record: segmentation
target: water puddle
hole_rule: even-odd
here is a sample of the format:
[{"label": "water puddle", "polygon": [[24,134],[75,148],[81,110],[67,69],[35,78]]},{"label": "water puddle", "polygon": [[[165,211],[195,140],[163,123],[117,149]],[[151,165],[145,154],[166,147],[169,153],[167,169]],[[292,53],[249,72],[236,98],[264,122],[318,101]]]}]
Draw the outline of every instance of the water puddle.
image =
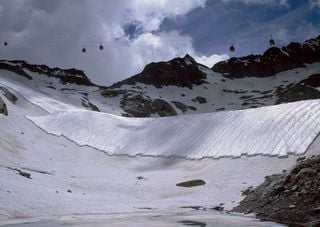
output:
[{"label": "water puddle", "polygon": [[45,218],[45,217],[29,219],[19,219],[4,221],[0,222],[0,226],[16,227],[20,226],[27,227],[67,227],[71,226],[88,227],[121,226],[149,226],[153,227],[172,226],[179,226],[183,227],[187,226],[204,227],[231,227],[235,226],[240,227],[268,227],[272,226],[276,227],[285,225],[269,222],[262,222],[256,219],[249,217],[228,214],[217,212],[186,212],[182,213],[168,214],[149,212],[143,212],[141,213],[97,215],[77,215]]}]

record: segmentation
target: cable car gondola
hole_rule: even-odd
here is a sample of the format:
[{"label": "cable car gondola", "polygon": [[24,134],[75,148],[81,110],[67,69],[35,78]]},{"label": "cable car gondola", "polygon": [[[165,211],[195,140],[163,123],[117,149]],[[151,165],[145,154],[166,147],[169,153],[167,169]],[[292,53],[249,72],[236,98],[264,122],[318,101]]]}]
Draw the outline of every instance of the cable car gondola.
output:
[{"label": "cable car gondola", "polygon": [[236,51],[235,50],[235,48],[233,44],[231,44],[230,48],[229,46],[229,51],[232,52]]},{"label": "cable car gondola", "polygon": [[103,43],[100,43],[99,48],[99,50],[103,50],[104,48],[105,47],[101,44]]},{"label": "cable car gondola", "polygon": [[270,46],[274,46],[275,44],[275,42],[273,38],[272,39],[272,35],[271,34],[269,42]]}]

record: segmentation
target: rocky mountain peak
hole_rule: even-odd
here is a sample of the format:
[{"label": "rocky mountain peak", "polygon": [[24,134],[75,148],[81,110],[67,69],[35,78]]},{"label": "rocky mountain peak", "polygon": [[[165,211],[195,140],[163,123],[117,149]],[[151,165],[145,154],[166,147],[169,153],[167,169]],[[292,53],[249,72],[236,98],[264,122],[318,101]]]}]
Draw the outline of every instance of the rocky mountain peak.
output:
[{"label": "rocky mountain peak", "polygon": [[129,85],[133,85],[137,83],[137,82],[150,85],[154,85],[155,87],[160,88],[163,86],[170,86],[187,87],[192,89],[193,85],[199,85],[207,82],[205,80],[207,75],[201,71],[198,64],[189,54],[182,58],[178,57],[171,60],[167,62],[163,62],[151,63],[145,66],[142,72],[130,78],[112,85],[111,88],[116,88],[121,86],[125,84]]},{"label": "rocky mountain peak", "polygon": [[316,37],[318,38],[307,40],[302,44],[293,42],[286,46],[281,48],[276,47],[272,47],[267,50],[264,54],[260,55],[251,55],[243,57],[235,58],[230,58],[229,60],[218,63],[212,67],[213,71],[221,73],[226,77],[231,78],[256,77],[266,77],[274,75],[280,72],[296,68],[306,67],[304,65],[316,62],[320,62],[320,36]]},{"label": "rocky mountain peak", "polygon": [[188,63],[191,64],[196,64],[194,65],[199,64],[193,59],[195,58],[193,58],[188,54],[186,54],[183,58],[184,61],[188,64]]}]

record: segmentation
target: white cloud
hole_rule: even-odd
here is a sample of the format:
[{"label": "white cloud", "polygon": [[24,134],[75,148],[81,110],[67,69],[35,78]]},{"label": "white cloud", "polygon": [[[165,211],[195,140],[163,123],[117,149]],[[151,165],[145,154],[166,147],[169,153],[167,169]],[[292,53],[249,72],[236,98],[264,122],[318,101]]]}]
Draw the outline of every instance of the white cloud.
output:
[{"label": "white cloud", "polygon": [[319,8],[320,10],[320,0],[309,0],[309,2],[312,8]]},{"label": "white cloud", "polygon": [[205,55],[200,56],[196,53],[192,45],[192,41],[191,37],[183,36],[176,32],[172,32],[168,33],[160,33],[159,35],[155,35],[148,33],[142,35],[131,44],[132,52],[141,53],[141,55],[137,55],[135,56],[137,67],[141,68],[151,60],[156,62],[169,60],[173,57],[182,57],[187,53],[194,57],[196,61],[206,66],[211,67],[216,63],[220,61],[225,60],[229,58],[229,56],[225,54],[221,55],[203,56]]},{"label": "white cloud", "polygon": [[[28,0],[24,1],[18,0],[0,0],[0,24],[1,30],[0,41],[8,40],[9,46],[1,52],[1,58],[16,59],[25,59],[33,63],[62,67],[76,67],[82,69],[96,82],[102,84],[109,84],[125,78],[139,72],[144,65],[152,61],[166,60],[187,53],[195,53],[190,37],[182,36],[177,31],[155,34],[164,19],[181,16],[198,7],[203,7],[206,0],[120,0],[114,1],[94,0]],[[125,34],[123,26],[129,23],[137,23],[143,32],[134,40],[130,40]],[[100,52],[97,48],[100,42],[104,42],[105,50]],[[87,54],[80,53],[82,46],[87,48]]]},{"label": "white cloud", "polygon": [[195,8],[200,7],[204,7],[206,0],[173,0],[175,1],[169,0],[137,0],[133,1],[129,1],[129,6],[127,10],[127,18],[130,22],[133,19],[141,23],[145,31],[153,31],[157,30],[163,19],[167,17],[174,17],[186,14],[186,13]]},{"label": "white cloud", "polygon": [[240,2],[248,4],[261,4],[266,5],[270,4],[271,5],[288,6],[288,0],[222,0],[222,2]]},{"label": "white cloud", "polygon": [[215,63],[226,60],[230,57],[226,54],[219,55],[213,54],[215,55],[207,56],[197,56],[196,55],[195,60],[198,62],[206,66],[211,68]]}]

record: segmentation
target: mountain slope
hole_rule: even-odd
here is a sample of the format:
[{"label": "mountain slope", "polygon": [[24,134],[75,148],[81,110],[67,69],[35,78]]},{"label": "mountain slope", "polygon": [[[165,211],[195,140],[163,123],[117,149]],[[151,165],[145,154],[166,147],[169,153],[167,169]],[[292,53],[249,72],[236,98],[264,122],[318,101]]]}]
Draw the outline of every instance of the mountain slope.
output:
[{"label": "mountain slope", "polygon": [[[319,155],[320,145],[319,99],[279,105],[272,104],[304,99],[314,99],[318,93],[319,61],[302,67],[288,70],[269,77],[229,78],[193,61],[190,56],[172,61],[175,65],[153,64],[150,70],[143,72],[159,72],[157,80],[141,74],[133,79],[111,87],[96,86],[80,71],[74,70],[50,69],[45,66],[38,66],[19,61],[1,61],[0,78],[0,96],[2,112],[0,116],[0,224],[37,222],[42,219],[53,221],[61,220],[58,216],[67,216],[84,221],[84,215],[101,215],[108,220],[115,215],[131,215],[150,220],[165,216],[181,217],[194,215],[193,209],[198,209],[201,218],[206,215],[209,220],[216,221],[217,214],[214,210],[231,210],[243,199],[242,191],[263,183],[264,177],[291,168],[295,163],[298,155]],[[187,114],[198,113],[190,115],[161,118],[126,118],[118,115],[152,117]],[[185,77],[177,75],[188,71],[189,67],[194,70],[185,84],[178,82]],[[271,224],[255,222],[251,220],[242,225],[267,226]],[[175,78],[171,78],[171,70],[176,70]],[[195,186],[189,182],[202,182]],[[219,111],[223,108],[235,111]],[[182,184],[195,187],[180,187]],[[232,216],[227,216],[228,220],[234,220]]]},{"label": "mountain slope", "polygon": [[[251,55],[246,57],[234,58],[218,63],[211,69],[197,63],[191,56],[187,55],[183,58],[176,58],[168,62],[151,63],[141,73],[123,81],[117,83],[102,92],[103,96],[111,98],[120,97],[120,104],[126,113],[125,116],[147,117],[158,115],[162,116],[230,110],[244,109],[310,99],[320,98],[320,93],[317,88],[320,84],[320,37],[308,40],[302,44],[292,43],[285,47],[280,48],[272,47],[262,55]],[[154,101],[161,102],[160,106],[153,107]]]},{"label": "mountain slope", "polygon": [[267,77],[275,75],[281,72],[297,68],[303,68],[307,66],[305,65],[311,64],[316,62],[320,62],[320,36],[316,37],[318,38],[310,39],[301,44],[296,42],[291,43],[287,46],[282,48],[272,47],[266,51],[263,55],[251,55],[243,57],[237,58],[232,58],[226,61],[215,64],[212,68],[213,71],[221,73],[226,77],[231,78],[256,77]]},{"label": "mountain slope", "polygon": [[246,57],[234,58],[218,63],[211,69],[196,62],[191,56],[187,55],[183,58],[176,58],[168,62],[150,63],[141,73],[108,87],[99,86],[92,83],[82,70],[68,69],[50,68],[44,65],[33,65],[23,61],[0,61],[0,71],[12,73],[10,79],[21,81],[32,88],[54,96],[60,96],[74,105],[92,110],[130,117],[160,117],[187,114],[216,112],[226,110],[236,110],[260,107],[296,101],[320,98],[320,41],[320,37],[308,40],[302,44],[292,43],[286,47],[278,48],[274,47],[269,49],[262,55],[251,55]]},{"label": "mountain slope", "polygon": [[[10,220],[14,222],[30,222],[28,218],[51,217],[45,220],[56,220],[57,216],[70,215],[81,218],[83,214],[89,215],[96,214],[112,215],[121,213],[149,216],[162,215],[193,214],[192,207],[198,207],[210,217],[217,217],[208,210],[218,207],[230,210],[242,199],[241,191],[250,186],[256,186],[262,183],[265,175],[273,174],[289,168],[295,163],[296,156],[291,153],[310,155],[319,153],[319,138],[314,139],[319,131],[318,116],[319,100],[301,102],[248,110],[181,116],[153,119],[141,119],[127,118],[91,111],[71,98],[67,99],[54,93],[44,93],[52,90],[44,90],[12,79],[15,74],[0,72],[0,85],[17,98],[13,103],[1,92],[0,96],[7,105],[8,116],[0,115],[0,156],[0,224]],[[199,179],[206,183],[201,186],[190,188],[177,187],[178,183]],[[219,149],[213,138],[230,139],[221,148],[220,153],[214,156],[214,151]],[[220,159],[204,159],[195,161],[171,157],[176,155],[189,158],[220,157]],[[250,136],[234,140],[241,131],[246,131]],[[221,158],[225,156],[238,156],[242,153],[249,154],[240,158]],[[78,91],[86,87],[68,84]],[[219,128],[230,127],[223,133],[219,133]],[[259,120],[250,121],[253,116]],[[149,156],[169,156],[169,158]],[[137,154],[142,156],[128,158]],[[264,223],[255,223],[258,227]],[[257,137],[262,137],[253,144]],[[79,97],[77,93],[73,98]]]}]

